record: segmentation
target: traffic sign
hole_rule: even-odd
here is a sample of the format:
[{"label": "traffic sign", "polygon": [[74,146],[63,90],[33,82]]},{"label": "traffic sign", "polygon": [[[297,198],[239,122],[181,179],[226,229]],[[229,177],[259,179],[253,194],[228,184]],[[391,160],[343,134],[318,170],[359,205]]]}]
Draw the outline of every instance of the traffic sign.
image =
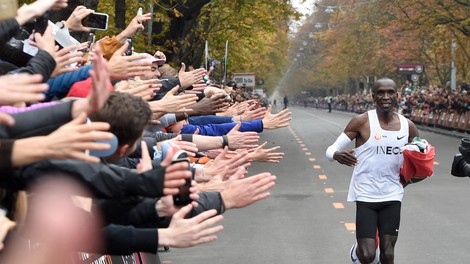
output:
[{"label": "traffic sign", "polygon": [[411,75],[414,74],[421,74],[424,70],[424,65],[420,64],[410,63],[402,63],[397,65],[397,70],[399,74]]},{"label": "traffic sign", "polygon": [[237,85],[237,87],[241,87],[245,86],[247,88],[254,88],[256,83],[255,80],[255,74],[253,73],[234,73],[234,79],[233,79]]}]

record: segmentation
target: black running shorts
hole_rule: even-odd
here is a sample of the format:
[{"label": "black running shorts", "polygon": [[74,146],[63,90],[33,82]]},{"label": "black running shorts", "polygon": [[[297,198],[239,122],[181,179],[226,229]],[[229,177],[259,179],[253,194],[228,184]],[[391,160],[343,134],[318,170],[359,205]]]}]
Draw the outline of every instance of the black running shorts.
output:
[{"label": "black running shorts", "polygon": [[362,202],[356,201],[356,238],[376,238],[376,231],[379,230],[379,236],[384,235],[389,235],[398,236],[399,227],[400,223],[401,203],[400,201],[393,201],[372,203],[368,202]]}]

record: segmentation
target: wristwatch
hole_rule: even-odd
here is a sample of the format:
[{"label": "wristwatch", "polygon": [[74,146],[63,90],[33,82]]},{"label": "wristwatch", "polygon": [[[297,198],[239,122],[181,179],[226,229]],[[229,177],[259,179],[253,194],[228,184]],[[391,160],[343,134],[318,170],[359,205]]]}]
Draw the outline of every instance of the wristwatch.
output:
[{"label": "wristwatch", "polygon": [[62,29],[66,26],[65,25],[64,21],[60,21],[54,24],[60,29]]}]

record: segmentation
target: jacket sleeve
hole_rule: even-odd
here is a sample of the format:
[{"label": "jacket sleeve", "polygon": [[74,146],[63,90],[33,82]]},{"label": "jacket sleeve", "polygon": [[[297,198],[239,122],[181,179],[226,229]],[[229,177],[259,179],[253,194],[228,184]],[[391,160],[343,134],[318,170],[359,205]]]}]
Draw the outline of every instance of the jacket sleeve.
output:
[{"label": "jacket sleeve", "polygon": [[13,166],[12,165],[11,157],[14,143],[14,140],[5,139],[1,139],[3,140],[0,140],[0,171],[4,174],[11,175],[13,171],[12,170]]},{"label": "jacket sleeve", "polygon": [[149,124],[144,132],[144,136],[151,136],[163,130],[164,128],[174,124],[177,123],[176,116],[175,114],[171,114],[171,113],[165,115],[159,119],[160,124]]},{"label": "jacket sleeve", "polygon": [[[158,246],[158,228],[137,228],[133,226],[128,226],[109,224],[103,229],[106,245],[105,252],[101,252],[103,253],[117,255],[127,255],[138,251],[150,253],[156,253]],[[207,192],[205,193],[201,193],[198,202],[199,206],[193,210],[186,218],[190,218],[207,210],[216,209],[219,215],[221,212],[221,204],[222,202],[220,193],[216,192]]]},{"label": "jacket sleeve", "polygon": [[163,196],[164,177],[165,167],[159,167],[141,174],[138,173],[134,170],[129,169],[110,164],[110,165],[103,164],[87,163],[75,160],[45,160],[20,168],[16,173],[16,177],[9,182],[10,188],[22,189],[26,189],[29,185],[33,184],[42,177],[50,175],[69,176],[84,184],[92,193],[96,198],[119,199],[125,198],[130,196],[159,197]]},{"label": "jacket sleeve", "polygon": [[199,193],[199,199],[197,200],[198,206],[192,209],[192,210],[187,217],[192,217],[201,213],[205,211],[213,209],[217,210],[217,214],[221,214],[224,213],[223,206],[223,201],[221,196],[219,192],[201,192],[203,193]]},{"label": "jacket sleeve", "polygon": [[159,120],[161,124],[160,125],[161,128],[167,127],[174,124],[178,122],[176,118],[176,115],[172,113],[168,114],[167,114],[160,118]]},{"label": "jacket sleeve", "polygon": [[206,115],[202,116],[198,116],[190,117],[189,120],[189,124],[194,125],[202,125],[215,124],[232,123],[233,121],[233,117],[231,116],[221,116],[209,115]]},{"label": "jacket sleeve", "polygon": [[126,226],[110,224],[103,229],[105,240],[105,252],[94,252],[97,253],[102,253],[114,255],[128,255],[137,252],[157,253],[158,245],[158,228],[136,228],[132,226]]},{"label": "jacket sleeve", "polygon": [[8,42],[17,32],[18,31],[20,26],[16,20],[17,19],[12,18],[4,21],[0,21],[0,46],[2,46]]},{"label": "jacket sleeve", "polygon": [[4,61],[8,62],[18,67],[22,67],[27,66],[28,63],[32,56],[18,49],[7,44],[4,44],[0,49],[0,59]]},{"label": "jacket sleeve", "polygon": [[169,91],[177,85],[180,85],[180,82],[178,77],[170,76],[164,76],[160,77],[160,82],[162,85],[162,86],[154,98],[154,100],[159,100]]},{"label": "jacket sleeve", "polygon": [[122,200],[100,199],[93,199],[94,210],[96,210],[103,216],[105,224],[109,224],[130,225],[141,228],[154,228],[158,226],[159,218],[155,206],[158,199],[152,198],[147,198],[143,199],[137,198],[133,198]]},{"label": "jacket sleeve", "polygon": [[0,106],[0,112],[11,114],[16,114],[20,113],[34,110],[50,106],[58,104],[58,102],[50,102],[46,103],[37,103],[27,107],[23,107],[5,106]]},{"label": "jacket sleeve", "polygon": [[45,82],[49,79],[56,66],[56,62],[54,58],[47,52],[43,50],[39,49],[36,55],[30,59],[26,67],[23,67],[16,70],[13,72],[19,73],[23,73],[38,74],[42,75],[42,81]]},{"label": "jacket sleeve", "polygon": [[[153,147],[157,144],[157,142],[154,138],[150,137],[143,137],[142,140],[146,142],[150,157],[153,157],[155,151]],[[142,157],[141,148],[141,142],[139,141],[138,140],[136,150],[127,157],[130,158],[139,159]]]},{"label": "jacket sleeve", "polygon": [[[121,167],[132,169],[136,169],[140,161],[141,155],[137,156],[138,155],[134,155],[134,157],[125,157],[113,163],[114,164]],[[156,167],[160,166],[160,162],[156,160],[152,160],[151,162],[152,164],[152,168],[156,168]],[[149,153],[150,157],[153,157],[153,148],[151,153],[150,151]],[[137,147],[137,148],[137,150],[141,148],[140,141]],[[140,150],[139,150],[139,154],[140,152]],[[135,153],[134,151],[133,155]]]},{"label": "jacket sleeve", "polygon": [[75,71],[67,73],[62,74],[53,79],[49,79],[47,82],[49,86],[49,90],[45,94],[46,96],[45,101],[51,101],[55,97],[61,99],[65,97],[74,83],[84,80],[89,78],[89,72],[92,68],[92,65],[88,65],[79,68]]},{"label": "jacket sleeve", "polygon": [[[216,136],[220,136],[225,135],[230,132],[230,130],[238,123],[232,122],[234,123],[217,124],[203,125],[205,126],[184,125],[179,133],[184,134],[194,134],[198,128],[198,135]],[[263,125],[262,120],[251,120],[253,121],[242,122],[239,131],[244,132],[248,131],[261,132],[263,131]]]},{"label": "jacket sleeve", "polygon": [[14,139],[30,137],[32,136],[47,135],[62,125],[72,120],[71,109],[73,102],[66,102],[59,104],[35,110],[12,115],[15,120],[15,125],[10,127],[0,125],[0,138],[10,138]]},{"label": "jacket sleeve", "polygon": [[99,42],[103,55],[103,57],[107,60],[109,60],[116,51],[124,45],[120,43],[115,36],[112,37]]}]

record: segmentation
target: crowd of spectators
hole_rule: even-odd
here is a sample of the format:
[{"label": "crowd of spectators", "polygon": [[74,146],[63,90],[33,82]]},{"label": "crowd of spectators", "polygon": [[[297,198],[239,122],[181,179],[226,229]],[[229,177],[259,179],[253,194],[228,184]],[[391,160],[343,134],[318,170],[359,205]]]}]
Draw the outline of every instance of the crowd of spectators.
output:
[{"label": "crowd of spectators", "polygon": [[184,62],[178,71],[166,63],[166,55],[158,51],[152,54],[129,51],[129,44],[126,40],[144,29],[142,22],[152,19],[152,14],[136,15],[121,33],[92,42],[62,46],[56,44],[57,36],[74,31],[88,32],[92,29],[83,26],[81,20],[94,11],[84,6],[77,7],[66,21],[47,22],[44,32],[33,30],[21,49],[12,44],[18,43],[17,33],[40,28],[38,24],[49,10],[63,10],[68,0],[38,0],[31,4],[20,7],[11,17],[2,16],[0,23],[0,199],[0,263],[106,263],[110,255],[126,255],[131,259],[137,251],[156,255],[159,247],[190,247],[215,241],[222,228],[223,212],[233,208],[241,208],[269,197],[269,190],[275,186],[276,177],[267,172],[249,176],[248,169],[252,162],[278,163],[284,155],[278,148],[259,141],[259,133],[267,129],[276,129],[288,126],[292,117],[288,109],[273,113],[271,107],[263,107],[266,101],[242,87],[217,85],[210,80],[210,72],[203,68],[186,70]]},{"label": "crowd of spectators", "polygon": [[[470,111],[470,102],[469,87],[464,83],[458,86],[456,90],[452,90],[448,87],[444,88],[441,86],[431,84],[427,86],[414,86],[407,80],[398,90],[398,112],[409,118],[432,116],[440,116],[444,114],[459,116],[465,116],[467,119],[466,113]],[[353,95],[347,95],[343,94],[332,97],[333,101],[333,109],[358,113],[362,113],[374,108],[372,97],[371,93],[366,90],[362,93],[358,93]],[[309,97],[303,101],[297,101],[297,104],[310,107],[323,108],[328,108],[328,97]],[[415,120],[418,122],[421,120]]]}]

